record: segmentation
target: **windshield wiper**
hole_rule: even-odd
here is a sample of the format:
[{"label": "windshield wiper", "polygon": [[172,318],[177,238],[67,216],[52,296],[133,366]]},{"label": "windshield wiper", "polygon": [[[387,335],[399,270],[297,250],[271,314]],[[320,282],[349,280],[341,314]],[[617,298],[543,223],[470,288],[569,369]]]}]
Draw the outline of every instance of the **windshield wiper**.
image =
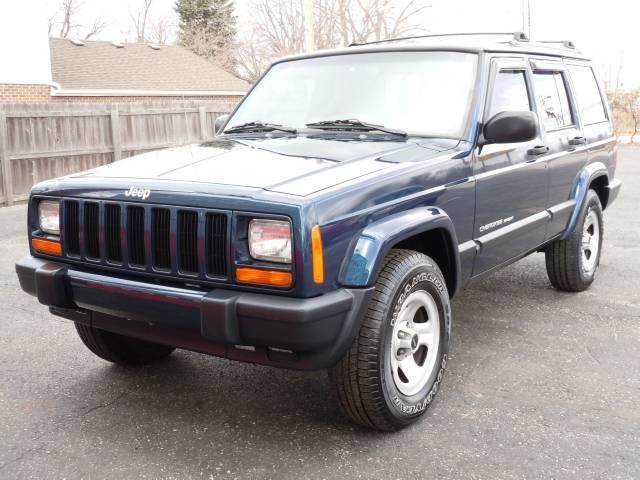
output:
[{"label": "windshield wiper", "polygon": [[223,132],[224,133],[263,132],[280,131],[288,133],[297,134],[296,128],[286,127],[279,124],[267,123],[259,121],[255,121],[230,127]]},{"label": "windshield wiper", "polygon": [[409,136],[406,132],[399,130],[388,128],[381,125],[371,124],[355,119],[347,119],[345,120],[334,120],[315,122],[306,124],[307,127],[312,128],[326,130],[343,130],[364,132],[377,131],[390,134],[405,137]]}]

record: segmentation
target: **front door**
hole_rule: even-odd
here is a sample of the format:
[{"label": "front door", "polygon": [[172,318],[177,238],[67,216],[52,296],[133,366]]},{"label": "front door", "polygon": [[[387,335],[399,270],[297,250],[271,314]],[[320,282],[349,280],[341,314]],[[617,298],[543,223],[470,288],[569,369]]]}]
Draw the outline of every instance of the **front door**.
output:
[{"label": "front door", "polygon": [[[473,163],[476,182],[476,213],[474,229],[474,240],[480,245],[474,266],[474,275],[480,274],[533,250],[544,242],[548,217],[546,210],[548,195],[548,175],[546,162],[541,159],[549,152],[540,135],[532,141],[519,143],[486,145],[476,153]],[[492,60],[489,89],[483,119],[483,124],[497,113],[504,111],[537,111],[531,87],[531,70],[524,58],[501,58]]]}]

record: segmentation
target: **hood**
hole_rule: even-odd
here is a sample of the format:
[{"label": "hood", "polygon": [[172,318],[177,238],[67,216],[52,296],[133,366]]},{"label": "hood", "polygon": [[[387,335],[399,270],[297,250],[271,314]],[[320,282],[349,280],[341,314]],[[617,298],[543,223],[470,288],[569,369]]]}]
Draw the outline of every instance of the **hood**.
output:
[{"label": "hood", "polygon": [[366,140],[350,138],[318,138],[299,136],[255,139],[232,139],[222,138],[208,143],[160,150],[135,156],[79,174],[70,176],[74,178],[157,180],[188,182],[255,188],[293,195],[305,196],[356,178],[393,167],[393,164],[410,157],[415,161],[415,153],[411,154],[406,150],[419,150],[425,158],[453,147],[457,142],[443,140],[439,142],[430,140],[422,144],[411,141],[383,140]]}]

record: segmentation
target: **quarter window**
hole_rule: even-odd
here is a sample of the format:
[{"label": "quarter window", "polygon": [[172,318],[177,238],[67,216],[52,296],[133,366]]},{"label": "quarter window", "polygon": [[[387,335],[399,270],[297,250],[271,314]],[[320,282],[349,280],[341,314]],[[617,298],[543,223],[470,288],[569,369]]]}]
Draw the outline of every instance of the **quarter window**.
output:
[{"label": "quarter window", "polygon": [[503,70],[498,73],[495,80],[489,112],[488,119],[496,114],[505,111],[530,111],[531,107],[527,87],[524,71],[510,70]]},{"label": "quarter window", "polygon": [[533,76],[534,84],[538,103],[540,107],[540,112],[541,118],[546,130],[549,131],[572,125],[573,121],[569,100],[562,72],[536,72]]},{"label": "quarter window", "polygon": [[587,66],[578,66],[574,65],[569,67],[569,69],[576,93],[577,101],[583,123],[587,125],[602,122],[607,120],[607,116],[603,100],[592,69]]}]

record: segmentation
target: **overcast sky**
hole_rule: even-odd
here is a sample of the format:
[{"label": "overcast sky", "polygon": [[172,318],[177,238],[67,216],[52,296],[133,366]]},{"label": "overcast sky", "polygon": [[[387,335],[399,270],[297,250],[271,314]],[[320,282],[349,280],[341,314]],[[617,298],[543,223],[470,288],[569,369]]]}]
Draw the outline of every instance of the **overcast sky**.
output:
[{"label": "overcast sky", "polygon": [[[532,35],[533,39],[571,39],[586,53],[594,59],[604,79],[614,84],[620,71],[620,77],[625,87],[640,87],[640,27],[640,3],[636,0],[530,0]],[[433,33],[487,31],[514,31],[523,29],[523,10],[527,0],[424,0],[431,6],[419,20],[428,31]],[[110,40],[123,40],[130,32],[129,11],[134,11],[143,0],[81,0],[80,16],[83,23],[90,23],[94,17],[99,16],[109,24],[99,38]],[[173,11],[174,0],[154,0],[152,15],[176,17]],[[235,0],[241,30],[249,18],[251,0]],[[53,12],[62,0],[43,0],[47,12]],[[398,5],[403,4],[405,0],[397,0]]]}]

